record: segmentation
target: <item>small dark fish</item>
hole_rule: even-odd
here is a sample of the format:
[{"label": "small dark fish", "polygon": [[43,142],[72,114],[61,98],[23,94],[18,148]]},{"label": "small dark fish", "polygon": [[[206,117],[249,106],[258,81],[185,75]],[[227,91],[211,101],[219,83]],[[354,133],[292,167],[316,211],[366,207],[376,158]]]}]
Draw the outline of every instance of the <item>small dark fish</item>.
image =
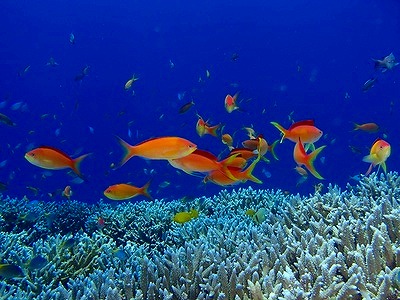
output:
[{"label": "small dark fish", "polygon": [[79,74],[75,76],[75,81],[82,81],[84,77],[86,77],[88,74],[90,70],[90,66],[88,65],[86,65]]},{"label": "small dark fish", "polygon": [[9,117],[5,115],[0,113],[0,122],[5,124],[9,126],[14,126],[16,125]]},{"label": "small dark fish", "polygon": [[37,196],[40,190],[39,188],[34,187],[30,186],[26,186],[27,189],[31,191],[34,195],[35,196]]},{"label": "small dark fish", "polygon": [[359,148],[355,146],[349,145],[350,150],[354,153],[359,154],[363,153],[361,152],[363,151]]},{"label": "small dark fish", "polygon": [[237,61],[239,57],[239,54],[235,53],[234,52],[231,56],[231,60],[233,61]]},{"label": "small dark fish", "polygon": [[24,277],[24,274],[21,268],[18,266],[14,264],[0,264],[0,276],[7,279],[15,278],[19,278]]},{"label": "small dark fish", "polygon": [[193,100],[189,102],[180,107],[179,112],[181,114],[185,113],[195,104]]},{"label": "small dark fish", "polygon": [[363,86],[362,89],[365,92],[372,88],[375,84],[377,81],[377,77],[373,77],[375,78],[372,78],[366,81]]},{"label": "small dark fish", "polygon": [[28,265],[28,268],[31,270],[37,270],[42,268],[48,263],[47,259],[40,255],[35,256],[37,257],[32,258]]}]

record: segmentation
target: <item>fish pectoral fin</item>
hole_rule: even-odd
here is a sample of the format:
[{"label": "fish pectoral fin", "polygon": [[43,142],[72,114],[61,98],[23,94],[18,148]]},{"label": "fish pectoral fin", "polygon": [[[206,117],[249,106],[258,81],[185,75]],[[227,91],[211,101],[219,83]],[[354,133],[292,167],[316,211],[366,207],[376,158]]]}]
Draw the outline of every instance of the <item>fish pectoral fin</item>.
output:
[{"label": "fish pectoral fin", "polygon": [[386,164],[387,163],[383,162],[379,165],[381,165],[383,170],[385,174],[387,173],[387,169]]},{"label": "fish pectoral fin", "polygon": [[377,158],[378,157],[374,154],[369,154],[371,155],[364,156],[362,160],[365,162],[371,163],[375,163],[375,162]]}]

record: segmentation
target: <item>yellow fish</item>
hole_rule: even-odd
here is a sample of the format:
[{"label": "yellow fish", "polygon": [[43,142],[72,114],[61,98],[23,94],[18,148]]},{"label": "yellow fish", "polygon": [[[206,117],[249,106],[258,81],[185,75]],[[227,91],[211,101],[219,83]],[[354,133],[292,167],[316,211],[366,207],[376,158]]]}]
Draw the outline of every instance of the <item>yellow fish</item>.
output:
[{"label": "yellow fish", "polygon": [[185,211],[176,213],[173,217],[173,220],[174,222],[182,224],[187,222],[199,216],[199,212],[195,209],[192,209],[188,212]]},{"label": "yellow fish", "polygon": [[390,156],[391,152],[391,147],[389,143],[383,140],[378,138],[374,143],[370,150],[370,154],[364,157],[363,160],[365,162],[371,163],[370,166],[365,175],[369,175],[371,172],[373,167],[377,165],[382,167],[385,173],[387,172],[386,163],[387,158]]}]

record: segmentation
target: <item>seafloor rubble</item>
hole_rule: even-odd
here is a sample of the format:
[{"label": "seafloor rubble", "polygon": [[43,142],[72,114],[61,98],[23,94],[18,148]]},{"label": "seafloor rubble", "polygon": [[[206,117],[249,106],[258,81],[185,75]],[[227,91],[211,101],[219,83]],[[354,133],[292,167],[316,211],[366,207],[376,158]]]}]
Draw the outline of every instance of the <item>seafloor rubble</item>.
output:
[{"label": "seafloor rubble", "polygon": [[[326,193],[303,197],[284,194],[280,191],[241,189],[231,192],[224,191],[212,198],[182,199],[169,202],[158,201],[150,202],[89,205],[68,200],[62,204],[13,199],[3,196],[1,200],[0,237],[0,263],[20,266],[24,274],[21,278],[11,276],[0,281],[0,299],[398,299],[400,295],[400,218],[399,214],[400,178],[396,172],[385,175],[364,177],[357,186],[348,186],[345,192],[331,185]],[[199,217],[181,225],[170,221],[174,213],[196,207],[200,212]],[[265,208],[266,221],[259,224],[245,214],[248,209],[256,210]]]}]

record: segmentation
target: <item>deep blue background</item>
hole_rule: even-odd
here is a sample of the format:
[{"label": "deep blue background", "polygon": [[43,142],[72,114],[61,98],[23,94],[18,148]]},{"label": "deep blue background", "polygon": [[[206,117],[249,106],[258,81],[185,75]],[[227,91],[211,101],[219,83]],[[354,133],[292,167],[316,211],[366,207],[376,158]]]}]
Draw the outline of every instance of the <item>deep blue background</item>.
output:
[{"label": "deep blue background", "polygon": [[[400,59],[400,4],[396,1],[251,1],[247,3],[239,1],[35,1],[0,1],[0,102],[8,101],[0,111],[11,117],[18,126],[11,127],[1,124],[0,161],[8,160],[0,171],[0,181],[9,184],[7,195],[35,197],[25,186],[41,188],[37,198],[48,199],[47,194],[71,184],[75,198],[81,201],[98,201],[107,185],[128,181],[140,187],[153,176],[150,192],[155,198],[212,195],[222,187],[201,184],[201,179],[180,173],[163,161],[148,161],[135,157],[119,170],[111,171],[109,165],[122,159],[122,151],[114,136],[118,135],[133,144],[154,136],[176,135],[192,140],[200,148],[218,154],[226,148],[219,139],[208,136],[201,138],[195,133],[196,111],[213,124],[224,123],[226,132],[233,134],[236,130],[235,143],[239,144],[247,136],[239,128],[252,125],[271,142],[279,138],[279,132],[268,122],[276,121],[288,128],[290,112],[295,121],[313,118],[326,135],[315,146],[328,145],[321,155],[326,162],[316,161],[316,168],[326,179],[324,183],[336,183],[344,187],[350,176],[366,172],[368,165],[361,161],[375,139],[385,134],[392,147],[392,154],[387,163],[389,170],[399,170],[399,93],[400,67],[380,75],[376,86],[364,94],[362,84],[374,74],[372,58],[380,58],[392,52]],[[286,141],[275,149],[281,160],[258,164],[255,173],[265,183],[259,188],[278,188],[295,193],[310,193],[318,181],[312,178],[297,189],[292,153],[293,143]],[[65,171],[47,172],[28,163],[24,158],[25,151],[41,145],[51,145],[71,154],[94,153],[81,166],[89,181],[81,184],[71,183],[72,177]],[[252,99],[241,103],[243,112],[226,113],[223,103],[225,94],[240,91],[242,99]],[[378,134],[352,132],[353,123],[376,122],[383,128]],[[133,85],[134,95],[122,87],[134,72],[141,78]],[[91,66],[90,74],[80,83],[73,80],[86,64]],[[179,107],[192,99],[197,104],[184,115],[177,114]],[[22,100],[28,105],[29,111],[11,110],[11,105]],[[54,57],[60,65],[53,68],[45,65],[50,57]],[[349,145],[359,147],[363,154],[350,152]],[[156,176],[145,175],[144,169],[155,169]],[[22,77],[16,75],[29,65],[31,69]],[[76,37],[75,45],[68,42],[71,31]],[[166,188],[158,187],[164,180],[172,183]],[[271,178],[265,178],[263,168],[272,174]],[[230,60],[233,53],[240,55],[237,61]],[[177,94],[186,91],[184,99],[179,100]],[[208,79],[204,76],[207,68],[212,76]],[[61,128],[59,136],[54,135],[57,128]],[[51,114],[49,118],[40,118],[44,114]],[[176,65],[170,69],[169,60]],[[133,136],[128,138],[128,128]]]}]

